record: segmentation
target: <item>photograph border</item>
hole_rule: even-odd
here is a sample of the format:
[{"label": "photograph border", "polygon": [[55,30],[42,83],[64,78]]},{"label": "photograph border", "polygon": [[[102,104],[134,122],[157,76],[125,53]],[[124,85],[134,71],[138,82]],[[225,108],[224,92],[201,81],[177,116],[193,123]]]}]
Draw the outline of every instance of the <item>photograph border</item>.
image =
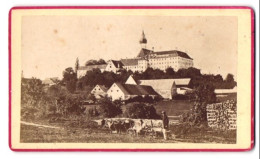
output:
[{"label": "photograph border", "polygon": [[[253,8],[245,6],[17,6],[19,7],[14,7],[10,9],[9,13],[8,24],[9,24],[8,29],[8,38],[9,60],[8,58],[9,64],[9,88],[8,92],[9,96],[9,133],[8,131],[9,137],[9,146],[12,151],[92,151],[92,152],[96,151],[117,152],[121,151],[128,152],[147,152],[158,151],[162,152],[177,151],[179,152],[192,151],[247,151],[254,149],[255,139],[255,128],[254,130],[255,124],[255,114],[254,110],[255,102],[255,83],[254,85],[255,79],[255,17]],[[39,149],[18,149],[12,147],[11,134],[12,127],[11,124],[11,115],[12,88],[11,83],[12,79],[11,74],[12,70],[11,66],[12,62],[11,56],[12,52],[11,47],[11,25],[12,27],[11,20],[12,10],[19,10],[21,9],[78,9],[249,9],[251,13],[251,143],[249,148],[241,149],[138,149],[111,149],[107,148],[103,149],[104,148],[96,149]]]}]

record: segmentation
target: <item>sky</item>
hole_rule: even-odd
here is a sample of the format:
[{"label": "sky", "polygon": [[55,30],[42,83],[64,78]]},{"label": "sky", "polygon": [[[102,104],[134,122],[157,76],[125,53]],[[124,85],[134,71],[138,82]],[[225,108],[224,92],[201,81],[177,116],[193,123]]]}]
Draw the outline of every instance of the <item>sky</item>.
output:
[{"label": "sky", "polygon": [[139,42],[143,29],[148,41],[147,45],[147,49],[154,49],[154,51],[181,50],[185,52],[194,59],[194,67],[201,69],[201,73],[220,74],[225,78],[228,72],[232,74],[236,77],[237,69],[237,17],[203,16],[185,16],[181,17],[171,16],[114,16],[109,15],[105,16],[24,16],[22,20],[22,66],[23,76],[28,78],[33,77],[43,79],[51,77],[57,77],[62,78],[62,71],[69,66],[74,68],[76,59],[78,56],[80,65],[84,65],[87,60],[104,58],[106,60],[113,59],[118,60],[122,58],[135,58],[141,49]]}]

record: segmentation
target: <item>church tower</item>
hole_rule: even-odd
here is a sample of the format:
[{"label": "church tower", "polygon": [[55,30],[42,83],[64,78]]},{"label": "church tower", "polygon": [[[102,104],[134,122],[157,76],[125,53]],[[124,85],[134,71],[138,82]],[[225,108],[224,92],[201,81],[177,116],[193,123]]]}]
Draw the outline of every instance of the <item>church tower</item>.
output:
[{"label": "church tower", "polygon": [[140,43],[142,48],[146,49],[147,40],[145,36],[144,31],[142,31],[142,35],[140,40],[139,43]]}]

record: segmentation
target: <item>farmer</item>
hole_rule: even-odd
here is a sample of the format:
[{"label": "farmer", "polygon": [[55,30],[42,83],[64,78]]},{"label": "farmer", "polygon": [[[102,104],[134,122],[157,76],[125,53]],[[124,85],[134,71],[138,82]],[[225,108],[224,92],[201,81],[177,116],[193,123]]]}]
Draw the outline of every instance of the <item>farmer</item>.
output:
[{"label": "farmer", "polygon": [[162,124],[163,122],[162,127],[163,129],[162,130],[164,138],[164,140],[167,140],[167,131],[169,127],[169,121],[168,116],[167,116],[165,111],[162,111]]}]

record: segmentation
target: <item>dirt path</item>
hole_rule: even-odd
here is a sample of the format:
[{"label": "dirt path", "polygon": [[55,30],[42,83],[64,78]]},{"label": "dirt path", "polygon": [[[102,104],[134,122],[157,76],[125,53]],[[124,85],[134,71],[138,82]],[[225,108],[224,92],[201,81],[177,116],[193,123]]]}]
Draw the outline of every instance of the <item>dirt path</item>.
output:
[{"label": "dirt path", "polygon": [[39,124],[31,123],[23,121],[21,121],[21,124],[29,125],[39,127],[49,128],[60,129],[60,127],[51,126],[47,125],[43,125]]}]

